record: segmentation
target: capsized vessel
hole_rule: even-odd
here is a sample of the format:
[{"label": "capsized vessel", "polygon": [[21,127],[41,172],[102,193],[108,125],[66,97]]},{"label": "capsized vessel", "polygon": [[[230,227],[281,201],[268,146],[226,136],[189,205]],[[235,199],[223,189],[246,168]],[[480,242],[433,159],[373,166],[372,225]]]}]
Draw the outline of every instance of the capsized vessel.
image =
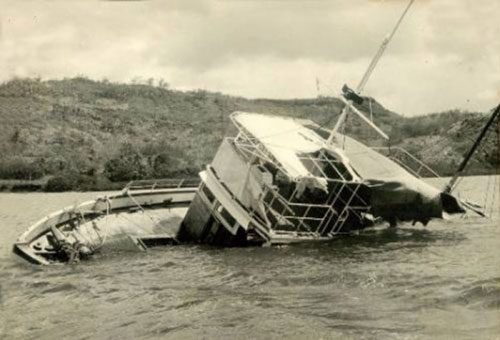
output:
[{"label": "capsized vessel", "polygon": [[[183,242],[199,242],[225,246],[277,244],[307,241],[329,240],[339,234],[355,232],[385,221],[394,226],[400,221],[420,222],[425,225],[433,218],[442,218],[447,214],[464,213],[466,208],[482,215],[480,207],[457,199],[452,193],[453,186],[484,134],[480,136],[464,161],[456,175],[444,190],[438,190],[417,177],[419,175],[404,164],[389,158],[340,132],[348,115],[353,112],[387,140],[387,135],[355,107],[363,101],[361,94],[373,71],[414,0],[410,1],[391,32],[383,41],[355,90],[345,85],[339,97],[345,105],[332,131],[328,131],[311,121],[253,113],[235,112],[230,117],[238,132],[236,136],[225,138],[211,163],[200,173],[201,183],[198,187],[168,189],[152,188],[127,188],[118,195],[104,197],[59,211],[46,217],[29,228],[14,245],[14,252],[31,262],[41,264],[72,262],[92,254],[105,246],[117,244],[135,249],[145,249],[150,245]],[[425,165],[411,157],[421,168],[434,172]],[[493,115],[490,124],[499,115],[500,105]]]},{"label": "capsized vessel", "polygon": [[399,221],[421,222],[425,225],[433,218],[442,218],[444,213],[461,213],[465,212],[459,201],[452,195],[443,193],[417,177],[392,160],[350,137],[336,132],[334,138],[330,138],[331,132],[320,127],[312,121],[253,113],[235,112],[230,118],[238,130],[237,136],[224,139],[213,160],[200,175],[202,181],[183,221],[177,238],[181,241],[193,241],[220,245],[275,244],[331,239],[336,235],[364,229],[384,220],[394,225]]}]

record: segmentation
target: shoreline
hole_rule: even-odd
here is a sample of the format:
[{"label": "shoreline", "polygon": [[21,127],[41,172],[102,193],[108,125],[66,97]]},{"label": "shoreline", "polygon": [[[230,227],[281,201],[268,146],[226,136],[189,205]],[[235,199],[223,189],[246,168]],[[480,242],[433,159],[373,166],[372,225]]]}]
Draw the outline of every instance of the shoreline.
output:
[{"label": "shoreline", "polygon": [[[87,192],[95,192],[118,191],[122,190],[129,182],[110,182],[103,185],[99,185],[97,184],[83,189],[76,187],[70,188],[66,190],[46,190],[46,185],[49,180],[22,180],[0,179],[0,193],[53,193],[76,192],[84,193]],[[489,176],[500,176],[500,170],[499,172],[486,174],[468,174],[461,177],[465,178]],[[435,179],[439,179],[443,180],[451,178],[451,176],[442,176],[440,177],[422,177],[422,178],[431,180]],[[179,180],[179,178],[169,178],[165,180]],[[195,178],[185,178],[185,180],[192,180]],[[144,179],[147,180],[155,180],[153,179]]]}]

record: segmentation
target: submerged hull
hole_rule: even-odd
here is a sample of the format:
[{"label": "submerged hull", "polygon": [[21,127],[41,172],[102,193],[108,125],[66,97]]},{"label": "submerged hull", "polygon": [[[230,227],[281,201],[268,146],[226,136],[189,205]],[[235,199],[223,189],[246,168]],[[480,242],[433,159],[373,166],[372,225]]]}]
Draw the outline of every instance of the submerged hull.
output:
[{"label": "submerged hull", "polygon": [[19,237],[14,245],[13,250],[17,255],[34,264],[47,264],[71,262],[76,262],[81,258],[88,257],[99,250],[108,249],[141,251],[152,245],[173,243],[183,218],[196,192],[196,188],[177,188],[175,189],[159,189],[130,191],[126,190],[116,195],[102,197],[60,210],[47,216],[33,225]]}]

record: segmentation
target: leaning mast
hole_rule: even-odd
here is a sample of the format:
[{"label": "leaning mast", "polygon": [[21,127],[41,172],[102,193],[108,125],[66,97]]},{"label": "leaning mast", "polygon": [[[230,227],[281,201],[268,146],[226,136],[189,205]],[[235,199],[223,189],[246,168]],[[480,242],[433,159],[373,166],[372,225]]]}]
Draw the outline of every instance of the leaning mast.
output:
[{"label": "leaning mast", "polygon": [[493,112],[489,119],[476,139],[476,140],[462,161],[456,172],[449,182],[445,187],[443,191],[446,193],[451,193],[451,192],[455,186],[458,179],[461,175],[467,164],[473,155],[476,150],[479,146],[484,138],[488,130],[493,123],[496,118],[500,115],[500,103]]},{"label": "leaning mast", "polygon": [[[405,16],[414,2],[416,0],[410,0],[408,4],[393,29],[388,36],[385,37],[377,52],[374,56],[369,65],[355,91],[358,96],[363,90],[372,73],[376,66],[396,32]],[[341,97],[345,104],[341,114],[329,136],[327,143],[331,143],[339,129],[344,122],[350,110],[354,111],[360,117],[367,122],[370,121],[354,107],[351,99],[345,101],[342,94]],[[387,135],[386,135],[372,123],[368,123],[380,133],[384,138],[389,139]]]}]

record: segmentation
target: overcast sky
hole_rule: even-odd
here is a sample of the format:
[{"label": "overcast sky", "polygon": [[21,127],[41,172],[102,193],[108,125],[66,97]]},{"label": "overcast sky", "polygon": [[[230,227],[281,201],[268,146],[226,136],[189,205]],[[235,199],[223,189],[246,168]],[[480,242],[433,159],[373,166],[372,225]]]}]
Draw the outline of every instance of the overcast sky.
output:
[{"label": "overcast sky", "polygon": [[[113,81],[130,81],[135,78],[162,78],[176,89],[203,89],[248,97],[287,98],[317,97],[316,77],[323,95],[336,95],[345,82],[355,87],[384,37],[388,34],[407,3],[402,0],[275,0],[236,0],[206,1],[202,0],[156,1],[0,1],[0,81],[15,77],[39,76],[45,79],[71,77],[80,74],[96,79],[106,78]],[[416,0],[365,89],[365,94],[373,96],[389,109],[409,116],[450,109],[488,110],[500,102],[500,0]]]}]

